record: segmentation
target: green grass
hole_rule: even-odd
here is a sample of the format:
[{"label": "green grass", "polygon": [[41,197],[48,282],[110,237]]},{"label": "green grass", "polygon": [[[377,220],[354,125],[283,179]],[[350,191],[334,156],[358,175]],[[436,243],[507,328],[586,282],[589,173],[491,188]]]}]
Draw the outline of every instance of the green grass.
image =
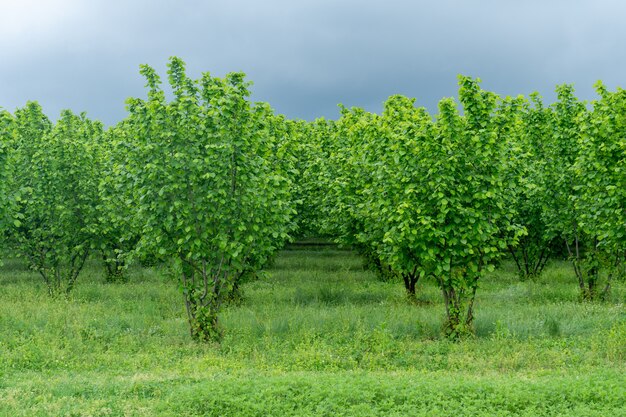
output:
[{"label": "green grass", "polygon": [[0,416],[390,416],[626,416],[626,284],[616,283],[609,303],[580,303],[569,264],[553,263],[538,281],[519,282],[510,263],[487,277],[481,284],[476,306],[476,337],[453,344],[440,336],[444,309],[438,289],[430,282],[420,282],[417,302],[407,302],[401,283],[382,282],[362,267],[362,261],[350,251],[305,246],[282,252],[264,279],[245,284],[242,304],[229,306],[220,317],[225,336],[221,344],[203,345],[190,341],[181,295],[165,268],[133,268],[128,284],[106,284],[98,261],[89,262],[70,299],[50,299],[40,278],[28,270],[20,260],[8,259],[0,269]]}]

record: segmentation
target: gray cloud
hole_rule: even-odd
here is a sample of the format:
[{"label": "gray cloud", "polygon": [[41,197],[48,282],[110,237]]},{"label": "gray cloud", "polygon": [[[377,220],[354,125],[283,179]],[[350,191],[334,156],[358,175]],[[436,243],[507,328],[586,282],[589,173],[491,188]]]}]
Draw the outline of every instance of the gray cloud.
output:
[{"label": "gray cloud", "polygon": [[338,117],[337,103],[379,111],[387,96],[398,93],[417,98],[417,103],[435,111],[439,98],[456,95],[456,75],[461,73],[482,78],[484,87],[508,96],[538,91],[551,101],[555,84],[574,83],[581,99],[594,99],[592,84],[600,78],[611,88],[621,85],[626,68],[626,53],[621,44],[626,37],[626,4],[619,1],[511,1],[501,0],[385,1],[255,1],[249,0],[185,1],[58,0],[44,1],[24,0],[0,17],[0,105],[11,110],[30,100],[39,100],[52,117],[64,107],[86,112],[110,125],[124,117],[124,100],[130,96],[145,96],[142,80],[138,72],[139,64],[148,63],[164,75],[167,58],[174,54],[186,60],[190,76],[198,77],[205,70],[219,76],[231,71],[244,71],[253,82],[253,99],[269,102],[277,111],[295,118]]}]

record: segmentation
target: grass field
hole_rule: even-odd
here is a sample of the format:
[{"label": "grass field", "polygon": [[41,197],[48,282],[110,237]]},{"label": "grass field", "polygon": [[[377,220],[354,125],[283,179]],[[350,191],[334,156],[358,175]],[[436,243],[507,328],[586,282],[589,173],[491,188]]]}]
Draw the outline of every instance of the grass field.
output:
[{"label": "grass field", "polygon": [[5,259],[0,275],[0,416],[483,416],[626,416],[626,284],[616,283],[609,303],[582,303],[577,300],[577,288],[568,263],[553,263],[538,282],[520,282],[509,264],[483,280],[476,306],[476,337],[453,344],[440,336],[444,309],[438,289],[430,282],[421,283],[417,303],[407,302],[401,284],[380,282],[372,273],[363,270],[361,260],[351,252],[325,248],[282,251],[265,278],[245,285],[243,303],[229,306],[221,316],[225,337],[220,345],[199,345],[190,340],[181,294],[165,268],[133,268],[128,284],[105,284],[99,263],[90,262],[69,299],[50,299],[39,277],[17,259]]}]

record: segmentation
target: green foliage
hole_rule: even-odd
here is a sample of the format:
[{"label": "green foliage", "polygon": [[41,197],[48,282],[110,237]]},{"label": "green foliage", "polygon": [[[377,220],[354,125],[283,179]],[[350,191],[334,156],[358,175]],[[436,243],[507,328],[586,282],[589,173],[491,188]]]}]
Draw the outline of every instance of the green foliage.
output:
[{"label": "green foliage", "polygon": [[326,139],[326,153],[328,160],[325,170],[320,178],[326,190],[324,212],[323,230],[336,237],[337,241],[345,245],[358,245],[363,251],[373,251],[368,238],[364,231],[364,220],[360,213],[362,198],[361,191],[372,178],[366,162],[361,156],[369,139],[365,131],[375,125],[370,121],[376,116],[359,109],[348,110],[342,107],[342,116],[334,125],[332,130],[328,132],[330,139]]},{"label": "green foliage", "polygon": [[557,86],[558,101],[553,105],[551,123],[551,135],[547,136],[546,151],[546,190],[549,203],[546,207],[545,213],[550,229],[570,246],[575,245],[576,241],[582,243],[585,237],[579,225],[580,215],[575,205],[579,189],[580,177],[573,169],[574,164],[580,152],[579,140],[582,133],[582,125],[586,112],[585,106],[574,95],[573,87],[569,85]]},{"label": "green foliage", "polygon": [[412,248],[416,237],[415,232],[419,231],[412,214],[411,205],[415,186],[419,184],[422,169],[416,156],[426,135],[431,132],[432,121],[424,109],[413,107],[414,101],[400,96],[393,96],[386,103],[382,117],[374,119],[372,126],[363,133],[365,142],[363,156],[359,159],[367,161],[362,169],[370,173],[371,179],[363,182],[359,192],[363,197],[363,202],[358,206],[359,215],[365,222],[364,230],[358,235],[362,242],[372,247],[380,259],[381,269],[389,269],[401,277],[408,293],[413,298],[416,294],[416,284],[419,278],[424,275],[421,263],[420,253]]},{"label": "green foliage", "polygon": [[508,181],[517,185],[510,188],[509,204],[515,208],[514,222],[524,227],[525,233],[519,237],[518,246],[508,246],[517,267],[521,279],[538,279],[548,260],[554,253],[554,249],[558,240],[548,229],[544,216],[545,206],[550,203],[546,198],[545,180],[544,176],[547,162],[545,152],[546,140],[551,134],[551,109],[545,108],[538,94],[531,94],[532,107],[523,97],[511,100],[499,122],[499,129],[506,138],[509,145],[506,156],[509,162],[506,174]]},{"label": "green foliage", "polygon": [[98,184],[99,198],[97,209],[97,222],[93,224],[95,239],[94,246],[101,253],[106,272],[106,278],[108,282],[123,282],[127,280],[126,270],[140,237],[140,226],[130,188],[126,186],[125,167],[125,153],[129,129],[124,122],[119,126],[108,130],[99,144],[100,156],[100,179]]},{"label": "green foliage", "polygon": [[[10,204],[10,194],[7,188],[7,156],[10,144],[14,134],[14,127],[15,121],[12,115],[8,112],[0,108],[0,244],[3,243],[5,229],[10,222],[8,215],[8,208]],[[2,261],[0,258],[0,265]]]},{"label": "green foliage", "polygon": [[102,124],[88,120],[84,114],[79,116],[65,110],[54,127],[42,112],[38,104],[30,102],[25,108],[16,111],[16,123],[14,139],[11,143],[8,186],[15,201],[11,208],[11,218],[15,219],[10,225],[7,235],[10,243],[43,278],[51,294],[70,293],[85,261],[93,240],[92,226],[96,220],[98,164],[97,141],[102,134]]},{"label": "green foliage", "polygon": [[282,245],[290,229],[291,206],[288,180],[277,166],[278,139],[274,132],[281,122],[266,105],[250,106],[248,84],[241,73],[233,73],[220,80],[205,73],[197,82],[187,78],[182,60],[173,57],[168,64],[169,81],[174,93],[173,101],[167,102],[157,74],[149,66],[142,66],[141,71],[149,86],[148,100],[132,99],[128,101],[130,116],[121,128],[126,130],[126,160],[122,176],[127,179],[142,227],[140,245],[143,251],[176,259],[175,268],[180,277],[193,338],[200,340],[214,340],[220,337],[217,315],[222,304],[242,276],[263,266],[273,252]]},{"label": "green foliage", "polygon": [[588,209],[584,204],[585,196],[585,184],[588,180],[589,170],[581,169],[580,164],[591,166],[595,164],[584,153],[585,133],[590,122],[590,115],[584,103],[577,100],[572,86],[564,85],[557,87],[558,101],[553,105],[551,122],[552,134],[547,137],[545,173],[545,204],[544,217],[550,232],[561,239],[565,244],[577,278],[581,298],[585,300],[594,300],[599,294],[604,296],[608,290],[608,286],[599,292],[601,263],[602,254],[599,250],[598,237],[599,230],[593,227],[583,227]]},{"label": "green foliage", "polygon": [[[623,209],[626,205],[626,118],[626,91],[620,89],[611,93],[599,82],[596,86],[600,99],[593,103],[593,110],[581,134],[579,155],[574,167],[576,174],[582,178],[580,186],[576,190],[580,196],[575,202],[582,214],[580,222],[587,235],[596,237],[594,251],[596,258],[591,260],[607,270],[607,278],[604,289],[598,293],[605,298],[611,286],[611,280],[614,275],[619,275],[626,256],[626,214]],[[588,291],[591,299],[594,295],[594,287],[599,283],[589,282]]]},{"label": "green foliage", "polygon": [[331,209],[327,205],[330,201],[327,196],[330,182],[331,169],[329,157],[329,142],[332,138],[334,123],[323,119],[319,119],[310,123],[302,121],[286,121],[286,134],[283,146],[284,159],[288,164],[288,174],[292,181],[292,197],[295,203],[296,216],[295,217],[296,229],[295,233],[301,237],[335,236],[335,223],[325,218]]},{"label": "green foliage", "polygon": [[[381,225],[377,223],[376,214],[370,210],[372,189],[376,186],[376,172],[379,160],[385,153],[382,149],[378,116],[357,108],[349,109],[341,107],[342,115],[339,121],[333,124],[316,120],[314,132],[318,138],[316,142],[322,144],[317,156],[321,162],[317,162],[312,171],[316,173],[320,185],[324,190],[320,196],[321,203],[318,207],[318,212],[322,214],[320,225],[321,230],[335,238],[337,242],[354,248],[363,256],[366,268],[373,270],[383,280],[397,280],[401,274],[379,252],[382,236]],[[411,297],[415,297],[415,286],[419,276],[411,272],[403,275],[407,292]],[[385,191],[385,195],[393,195]]]}]

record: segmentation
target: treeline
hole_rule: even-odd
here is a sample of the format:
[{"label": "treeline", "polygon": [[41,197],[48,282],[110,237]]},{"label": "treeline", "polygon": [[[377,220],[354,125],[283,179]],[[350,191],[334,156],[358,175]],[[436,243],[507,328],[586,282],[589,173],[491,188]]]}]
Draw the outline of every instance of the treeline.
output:
[{"label": "treeline", "polygon": [[318,139],[319,157],[308,161],[325,161],[323,168],[312,162],[320,192],[310,200],[322,204],[315,211],[322,214],[315,219],[299,218],[320,231],[358,248],[382,277],[399,277],[410,296],[415,296],[417,281],[432,278],[440,287],[446,308],[445,333],[454,338],[472,331],[474,301],[481,277],[495,268],[504,257],[512,256],[523,280],[538,276],[550,257],[566,257],[571,260],[582,300],[606,299],[614,276],[622,274],[626,250],[626,91],[609,92],[601,83],[596,86],[601,99],[592,103],[591,109],[575,98],[572,86],[557,87],[558,101],[547,108],[538,96],[505,98],[481,89],[477,80],[461,76],[459,80],[459,105],[452,99],[442,99],[436,116],[414,106],[414,100],[399,96],[389,97],[380,116],[360,109],[343,109],[340,120],[320,129],[326,133],[309,136]]},{"label": "treeline", "polygon": [[433,279],[440,288],[446,309],[445,333],[454,339],[472,332],[474,301],[481,277],[506,257],[513,257],[522,280],[537,277],[550,257],[569,257],[583,300],[603,299],[608,295],[612,279],[622,273],[626,247],[626,93],[620,89],[612,93],[598,83],[599,98],[590,107],[576,99],[571,85],[557,87],[558,102],[546,107],[538,96],[507,98],[482,90],[477,79],[459,77],[459,102],[444,98],[435,117],[406,97],[390,96],[381,115],[342,107],[339,120],[294,121],[275,114],[267,104],[249,102],[249,84],[239,72],[218,79],[205,72],[199,80],[188,79],[181,59],[171,58],[167,77],[174,97],[167,101],[158,75],[148,65],[140,68],[148,87],[147,100],[128,99],[128,117],[107,131],[100,123],[67,111],[53,124],[34,101],[12,113],[0,112],[0,219],[5,245],[24,257],[45,282],[51,295],[70,293],[90,252],[102,257],[109,281],[125,281],[128,262],[169,261],[179,279],[194,340],[219,340],[218,312],[223,304],[237,297],[241,282],[261,270],[291,236],[327,236],[359,250],[381,277],[403,282],[409,295],[415,296],[420,280]]}]

